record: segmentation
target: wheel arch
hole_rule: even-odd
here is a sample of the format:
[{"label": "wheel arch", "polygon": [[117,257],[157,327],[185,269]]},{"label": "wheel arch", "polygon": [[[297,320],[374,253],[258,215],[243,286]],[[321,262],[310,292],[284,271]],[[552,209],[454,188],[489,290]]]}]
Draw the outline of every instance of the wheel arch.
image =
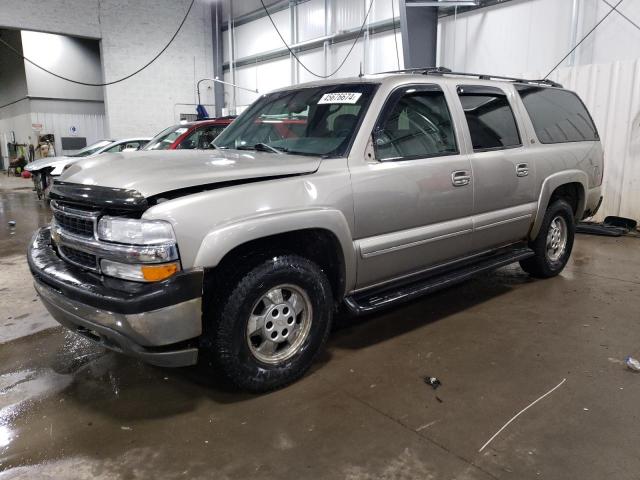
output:
[{"label": "wheel arch", "polygon": [[566,199],[572,207],[576,219],[581,219],[585,210],[586,200],[586,194],[588,187],[588,177],[585,172],[578,170],[571,170],[556,173],[546,178],[543,183],[537,204],[537,209],[534,223],[530,232],[529,238],[533,240],[538,234],[544,218],[545,213],[549,205],[558,198]]},{"label": "wheel arch", "polygon": [[209,271],[218,271],[226,269],[240,261],[249,262],[255,258],[268,258],[268,255],[286,252],[300,255],[317,263],[327,274],[331,283],[335,299],[339,301],[355,283],[356,258],[351,235],[346,219],[339,210],[319,209],[284,213],[248,219],[219,228],[209,233],[203,241],[196,257],[195,266],[204,268]]}]

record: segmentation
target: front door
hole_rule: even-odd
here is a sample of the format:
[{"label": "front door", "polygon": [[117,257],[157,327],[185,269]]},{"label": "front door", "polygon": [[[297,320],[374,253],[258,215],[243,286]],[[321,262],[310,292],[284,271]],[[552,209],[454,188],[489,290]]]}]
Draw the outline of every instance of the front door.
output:
[{"label": "front door", "polygon": [[439,86],[422,84],[401,87],[390,93],[373,133],[375,157],[367,161],[350,163],[354,197],[355,225],[358,253],[357,288],[363,288],[422,271],[433,266],[464,255],[471,247],[473,199],[473,182],[469,157],[460,153],[459,142],[445,94]]},{"label": "front door", "polygon": [[520,131],[524,131],[524,126],[516,121],[513,109],[513,88],[508,92],[500,88],[469,85],[459,85],[457,91],[467,124],[472,148],[470,158],[474,181],[474,216],[473,251],[487,250],[521,240],[527,236],[536,207],[534,164],[530,151],[522,144]]}]

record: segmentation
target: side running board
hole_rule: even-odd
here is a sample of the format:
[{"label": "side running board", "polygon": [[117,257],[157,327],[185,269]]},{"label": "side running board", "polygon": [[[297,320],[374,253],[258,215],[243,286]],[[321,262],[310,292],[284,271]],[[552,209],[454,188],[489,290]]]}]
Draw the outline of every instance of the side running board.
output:
[{"label": "side running board", "polygon": [[346,307],[353,314],[360,315],[374,312],[397,304],[406,302],[466,280],[481,273],[493,270],[533,256],[534,252],[530,248],[522,247],[520,248],[512,249],[481,258],[454,269],[409,283],[361,292],[345,298]]}]

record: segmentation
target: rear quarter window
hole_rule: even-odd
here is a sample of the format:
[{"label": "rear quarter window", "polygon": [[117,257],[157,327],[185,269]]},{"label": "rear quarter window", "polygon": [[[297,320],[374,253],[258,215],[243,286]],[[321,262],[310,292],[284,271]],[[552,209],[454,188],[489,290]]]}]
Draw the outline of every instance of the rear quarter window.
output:
[{"label": "rear quarter window", "polygon": [[578,95],[573,92],[566,90],[525,85],[516,85],[517,90],[530,117],[539,140],[542,144],[588,141],[599,140],[598,132],[590,115]]}]

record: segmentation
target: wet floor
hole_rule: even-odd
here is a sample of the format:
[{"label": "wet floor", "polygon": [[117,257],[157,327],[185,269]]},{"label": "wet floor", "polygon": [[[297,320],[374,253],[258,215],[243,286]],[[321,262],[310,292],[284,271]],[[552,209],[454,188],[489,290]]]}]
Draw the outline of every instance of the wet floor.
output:
[{"label": "wet floor", "polygon": [[[621,365],[626,354],[640,355],[640,238],[615,239],[579,236],[571,264],[559,278],[533,282],[518,267],[510,267],[389,312],[357,320],[341,319],[321,360],[305,378],[286,389],[263,396],[236,393],[204,369],[159,369],[101,349],[56,327],[0,344],[0,479],[207,479],[282,478],[345,479],[456,479],[527,478],[635,479],[640,471],[638,399],[640,395],[640,377]],[[512,423],[481,454],[477,451],[507,420],[566,377],[567,382]],[[438,376],[443,385],[435,391],[422,381],[425,375]]]},{"label": "wet floor", "polygon": [[49,222],[51,213],[44,202],[38,200],[32,189],[33,185],[31,180],[8,176],[0,172],[0,344],[52,327],[56,324],[37,299],[31,276],[26,261],[26,247],[35,229]]}]

